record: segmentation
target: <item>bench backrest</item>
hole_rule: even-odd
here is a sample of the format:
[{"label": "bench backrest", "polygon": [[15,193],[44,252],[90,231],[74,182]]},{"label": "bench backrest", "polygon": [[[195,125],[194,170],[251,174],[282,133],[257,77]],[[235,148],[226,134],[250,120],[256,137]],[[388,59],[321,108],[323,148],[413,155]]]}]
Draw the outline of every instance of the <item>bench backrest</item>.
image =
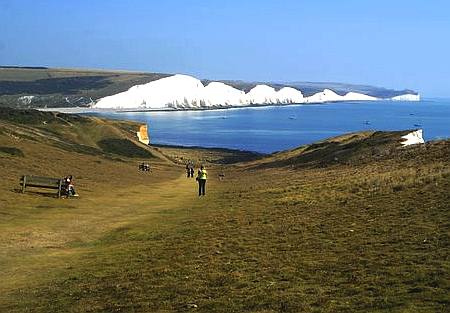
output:
[{"label": "bench backrest", "polygon": [[61,185],[61,180],[63,179],[58,178],[54,178],[38,176],[34,176],[24,175],[21,179],[20,183],[22,186],[25,180],[25,182],[26,186],[30,186],[41,187],[58,189]]}]

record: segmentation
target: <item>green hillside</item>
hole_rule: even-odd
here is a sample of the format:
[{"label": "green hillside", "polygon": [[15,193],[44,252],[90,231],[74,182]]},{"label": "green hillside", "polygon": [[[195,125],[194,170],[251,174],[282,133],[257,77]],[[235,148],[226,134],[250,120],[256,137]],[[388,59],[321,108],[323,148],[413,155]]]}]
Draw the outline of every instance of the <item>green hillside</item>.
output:
[{"label": "green hillside", "polygon": [[[144,84],[154,80],[169,76],[171,74],[129,72],[123,71],[112,71],[92,70],[37,68],[32,68],[0,67],[0,106],[6,107],[25,108],[64,107],[87,106],[94,100],[110,95],[125,91],[137,84]],[[33,99],[20,98],[24,96],[33,96]]]},{"label": "green hillside", "polygon": [[[438,141],[402,148],[399,143],[402,132],[372,132],[351,134],[267,156],[234,154],[232,150],[144,146],[135,140],[134,132],[138,124],[71,115],[4,109],[0,111],[0,238],[0,309],[5,312],[364,312],[446,312],[450,304],[448,274],[449,268],[450,141]],[[80,198],[57,199],[53,191],[31,189],[22,194],[19,187],[19,177],[24,174],[58,177],[73,174]],[[195,180],[184,177],[184,163],[188,160],[208,166],[207,196],[198,198]],[[152,172],[138,172],[138,164],[144,160],[150,163]]]}]

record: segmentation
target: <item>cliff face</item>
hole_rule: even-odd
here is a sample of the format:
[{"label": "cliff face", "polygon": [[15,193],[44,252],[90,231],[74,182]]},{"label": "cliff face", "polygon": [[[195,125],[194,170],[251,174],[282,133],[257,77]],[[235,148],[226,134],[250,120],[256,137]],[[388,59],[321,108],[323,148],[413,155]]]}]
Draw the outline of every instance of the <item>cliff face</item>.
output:
[{"label": "cliff face", "polygon": [[[191,108],[230,107],[253,105],[304,103],[319,103],[337,101],[373,101],[383,99],[356,92],[350,92],[340,95],[329,89],[325,89],[308,97],[304,97],[302,91],[291,87],[283,87],[277,91],[274,87],[262,84],[257,85],[250,89],[247,93],[234,87],[221,82],[210,82],[205,87],[200,80],[190,76],[177,74],[142,85],[137,85],[124,92],[102,98],[94,105],[95,108],[138,109]],[[411,101],[420,101],[419,95],[407,94],[388,99],[394,100]]]},{"label": "cliff face", "polygon": [[[220,107],[263,104],[271,104],[308,103],[332,101],[369,100],[376,98],[399,100],[416,100],[420,97],[412,90],[395,90],[371,86],[337,83],[292,82],[280,83],[248,82],[228,80],[215,81],[198,79],[184,75],[175,75],[171,74],[117,71],[68,69],[5,67],[0,67],[0,107],[29,108],[56,108],[89,107],[106,98],[113,104],[109,107],[140,108],[166,107],[183,108]],[[178,80],[179,76],[184,77],[184,81]],[[146,94],[150,91],[153,93],[151,97]],[[172,78],[168,83],[164,78]],[[115,96],[114,101],[108,97]]]},{"label": "cliff face", "polygon": [[407,93],[409,94],[405,94],[393,97],[391,99],[395,101],[420,101],[420,96],[419,94],[415,94]]}]

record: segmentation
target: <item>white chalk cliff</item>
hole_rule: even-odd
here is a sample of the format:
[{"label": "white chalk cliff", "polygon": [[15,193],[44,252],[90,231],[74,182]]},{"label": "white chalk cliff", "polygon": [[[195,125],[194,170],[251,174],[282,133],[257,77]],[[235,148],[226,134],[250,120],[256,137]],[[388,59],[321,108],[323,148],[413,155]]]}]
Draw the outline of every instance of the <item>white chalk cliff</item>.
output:
[{"label": "white chalk cliff", "polygon": [[391,100],[396,101],[420,101],[420,95],[418,94],[406,94],[397,96],[391,98]]},{"label": "white chalk cliff", "polygon": [[[360,93],[350,92],[342,96],[329,89],[324,90],[309,97],[304,97],[301,91],[291,87],[284,87],[277,91],[272,87],[265,85],[257,85],[247,93],[221,82],[211,82],[205,87],[201,81],[191,76],[179,74],[153,81],[146,84],[133,86],[127,91],[99,99],[93,106],[94,108],[107,109],[158,109],[173,108],[177,109],[194,108],[237,107],[241,106],[304,103],[318,103],[338,101],[373,101],[381,99]],[[406,101],[420,101],[419,95],[408,94],[390,98],[391,100]]]},{"label": "white chalk cliff", "polygon": [[412,132],[407,134],[407,135],[400,137],[404,140],[401,142],[402,146],[407,146],[417,144],[423,144],[424,142],[423,135],[423,131],[422,129],[418,129],[418,130]]}]

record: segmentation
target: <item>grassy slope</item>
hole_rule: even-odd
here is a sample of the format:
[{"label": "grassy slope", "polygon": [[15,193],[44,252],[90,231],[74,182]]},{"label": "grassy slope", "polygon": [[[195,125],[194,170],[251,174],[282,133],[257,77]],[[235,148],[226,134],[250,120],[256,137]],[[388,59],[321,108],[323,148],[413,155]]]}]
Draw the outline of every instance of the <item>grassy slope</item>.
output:
[{"label": "grassy slope", "polygon": [[[78,69],[34,69],[12,68],[0,68],[0,106],[6,106],[23,108],[34,107],[67,107],[88,105],[90,102],[90,98],[96,99],[128,90],[131,87],[138,84],[144,84],[154,80],[169,76],[171,74],[116,71],[88,70]],[[17,100],[17,98],[24,95],[33,95],[38,96],[29,104]]]},{"label": "grassy slope", "polygon": [[[183,177],[183,167],[171,164],[162,156],[152,159],[153,173],[145,174],[136,171],[137,159],[106,153],[95,154],[68,152],[26,131],[32,140],[17,135],[17,124],[1,121],[0,126],[0,146],[18,148],[24,156],[0,152],[0,164],[3,175],[0,184],[0,266],[2,270],[0,288],[0,306],[9,312],[182,312],[191,310],[206,312],[444,312],[449,306],[448,260],[449,232],[450,145],[448,141],[401,149],[389,146],[400,134],[369,133],[332,139],[352,148],[339,163],[334,159],[340,148],[334,143],[322,143],[243,164],[211,167],[207,197],[197,199],[195,182]],[[18,178],[24,172],[51,175],[74,174],[81,198],[59,200],[40,193],[16,193]],[[114,122],[75,124],[84,135],[69,137],[76,144],[91,145],[103,137],[104,132],[96,130],[94,125]],[[127,136],[130,125],[108,125],[107,138]],[[186,159],[201,158],[202,150],[183,149],[178,152]],[[55,137],[69,139],[64,122],[56,126]],[[314,153],[334,162],[313,162],[305,153]],[[367,153],[370,146],[376,141],[379,149],[375,154]],[[225,171],[225,180],[218,181],[218,170]],[[153,154],[164,152],[152,149]]]}]

